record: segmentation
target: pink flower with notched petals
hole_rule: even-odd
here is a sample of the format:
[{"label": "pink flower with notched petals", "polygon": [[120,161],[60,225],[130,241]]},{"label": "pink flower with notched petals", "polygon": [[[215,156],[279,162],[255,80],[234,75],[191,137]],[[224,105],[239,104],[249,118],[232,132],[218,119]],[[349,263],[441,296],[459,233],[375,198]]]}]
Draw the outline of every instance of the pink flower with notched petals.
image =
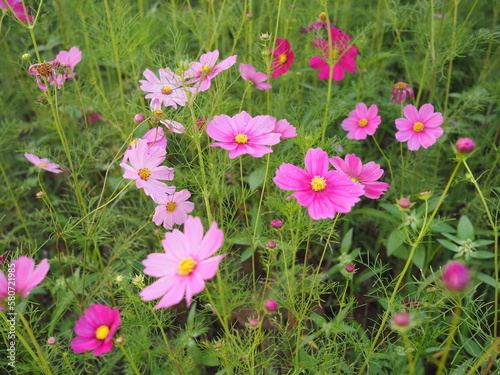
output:
[{"label": "pink flower with notched petals", "polygon": [[113,346],[113,342],[112,338],[120,324],[120,315],[119,310],[115,307],[112,309],[108,306],[100,304],[92,304],[78,320],[75,324],[73,331],[77,336],[72,340],[71,345],[72,350],[76,353],[81,353],[85,351],[93,351],[95,357],[109,352]]},{"label": "pink flower with notched petals", "polygon": [[372,161],[364,165],[362,163],[361,159],[353,154],[347,154],[344,161],[341,157],[333,157],[329,159],[330,163],[334,166],[335,169],[349,177],[352,181],[361,183],[364,187],[364,194],[367,198],[374,199],[378,199],[388,189],[389,185],[388,183],[376,181],[383,175],[384,171],[380,166]]},{"label": "pink flower with notched petals", "polygon": [[276,122],[276,118],[269,116],[257,116],[252,118],[247,112],[243,111],[232,118],[226,115],[216,116],[207,126],[206,132],[212,138],[217,141],[210,145],[214,147],[221,147],[229,151],[229,157],[233,159],[242,154],[249,154],[254,157],[260,157],[273,151],[269,146],[277,144],[280,140],[280,133],[273,133]]},{"label": "pink flower with notched petals", "polygon": [[214,51],[206,53],[200,56],[200,62],[192,62],[190,67],[184,74],[185,78],[190,79],[186,82],[189,84],[195,84],[193,88],[193,92],[200,92],[208,90],[211,85],[211,79],[218,75],[222,71],[226,70],[236,63],[237,55],[233,55],[221,61],[220,63],[216,64],[219,54],[219,50],[214,50]]},{"label": "pink flower with notched petals", "polygon": [[263,90],[267,90],[272,88],[272,84],[263,82],[269,78],[265,73],[260,72],[256,72],[256,69],[252,65],[248,64],[239,64],[239,70],[243,79],[247,81],[252,83],[256,89]]},{"label": "pink flower with notched petals", "polygon": [[427,148],[434,144],[439,137],[443,135],[444,131],[441,127],[443,120],[442,114],[438,112],[434,112],[434,107],[430,104],[425,104],[418,110],[412,104],[405,106],[403,111],[406,118],[400,118],[395,120],[396,126],[399,131],[394,135],[399,142],[404,142],[408,141],[408,150],[418,150],[420,147]]},{"label": "pink flower with notched petals", "polygon": [[177,229],[166,233],[162,243],[165,253],[151,253],[142,263],[146,267],[143,272],[147,275],[160,278],[141,291],[140,295],[145,302],[162,297],[154,309],[165,308],[178,304],[185,297],[188,308],[192,300],[193,295],[202,292],[205,286],[205,281],[214,277],[217,271],[219,263],[226,254],[211,257],[222,245],[224,236],[222,230],[218,229],[215,220],[205,235],[200,218],[189,216],[184,224],[184,233]]},{"label": "pink flower with notched petals", "polygon": [[296,137],[297,135],[295,126],[291,125],[286,119],[282,119],[282,120],[277,121],[273,131],[275,133],[279,133],[281,139],[286,139]]},{"label": "pink flower with notched petals", "polygon": [[348,118],[343,120],[341,125],[343,129],[349,132],[346,137],[350,139],[355,139],[359,140],[364,139],[368,136],[372,136],[376,131],[381,121],[381,117],[377,115],[378,111],[378,107],[374,104],[367,108],[366,103],[358,103],[355,110],[350,112]]},{"label": "pink flower with notched petals", "polygon": [[276,175],[273,180],[281,189],[288,190],[298,190],[287,198],[296,198],[299,204],[308,208],[308,212],[312,219],[316,220],[330,218],[334,218],[337,212],[342,213],[350,212],[353,206],[360,201],[360,196],[364,195],[364,189],[362,185],[351,180],[345,175],[338,171],[328,170],[329,165],[327,153],[320,148],[314,149],[311,148],[307,153],[305,159],[306,170],[291,164],[283,163],[276,172]]},{"label": "pink flower with notched petals", "polygon": [[271,77],[275,78],[284,74],[289,70],[294,61],[294,53],[291,48],[289,41],[285,39],[277,38],[276,41],[276,48],[269,48],[270,52],[272,52],[273,59],[271,63],[271,70],[272,74]]},{"label": "pink flower with notched petals", "polygon": [[151,70],[147,69],[142,73],[147,80],[139,80],[141,90],[149,94],[144,95],[146,99],[156,99],[160,105],[171,106],[176,109],[178,105],[185,106],[188,99],[186,92],[190,90],[184,86],[180,78],[174,72],[167,68],[165,69],[159,69],[159,79]]},{"label": "pink flower with notched petals", "polygon": [[[4,310],[5,302],[3,301],[9,297],[9,293],[14,287],[15,294],[25,299],[30,294],[31,290],[43,281],[49,270],[50,266],[46,258],[42,260],[36,268],[34,265],[35,263],[33,259],[25,256],[21,256],[12,262],[8,272],[13,274],[13,278],[9,276],[9,281],[6,277],[3,272],[0,271],[0,310]],[[13,280],[14,285],[11,284]]]},{"label": "pink flower with notched petals", "polygon": [[59,164],[53,163],[48,160],[49,159],[43,158],[42,159],[37,156],[33,154],[27,153],[23,155],[33,164],[39,168],[56,174],[62,172],[62,171],[63,170],[59,169]]},{"label": "pink flower with notched petals", "polygon": [[29,11],[29,7],[22,6],[22,0],[0,0],[0,9],[9,9],[13,11],[15,18],[19,19],[22,23],[32,23],[34,18],[30,15],[27,15]]},{"label": "pink flower with notched petals", "polygon": [[147,140],[139,139],[136,147],[129,151],[128,155],[130,164],[122,163],[119,165],[126,170],[122,178],[135,180],[137,188],[143,188],[146,195],[151,196],[155,203],[166,194],[171,194],[175,192],[175,187],[167,185],[159,180],[172,180],[174,176],[174,170],[165,166],[159,166],[165,159],[166,150],[160,147],[156,147],[148,148]]},{"label": "pink flower with notched petals", "polygon": [[187,219],[189,213],[193,211],[194,207],[194,203],[187,201],[191,195],[188,190],[181,190],[183,191],[176,192],[171,195],[166,195],[157,202],[159,205],[157,206],[152,220],[157,226],[162,225],[167,229],[172,229],[174,224],[183,224]]},{"label": "pink flower with notched petals", "polygon": [[351,73],[355,71],[356,62],[355,58],[358,54],[356,46],[348,44],[352,37],[336,28],[330,29],[331,39],[331,44],[330,46],[327,40],[320,38],[314,38],[312,44],[321,50],[324,54],[315,56],[309,60],[310,67],[314,69],[319,69],[318,77],[323,80],[331,79],[335,81],[344,79],[346,71]]},{"label": "pink flower with notched petals", "polygon": [[[164,135],[163,127],[158,127],[148,130],[141,139],[147,141],[147,145],[149,149],[155,147],[159,147],[166,150],[167,144],[167,140]],[[126,163],[129,157],[130,151],[136,147],[138,143],[138,139],[136,139],[132,141],[131,140],[129,148],[125,151],[122,163]]]}]

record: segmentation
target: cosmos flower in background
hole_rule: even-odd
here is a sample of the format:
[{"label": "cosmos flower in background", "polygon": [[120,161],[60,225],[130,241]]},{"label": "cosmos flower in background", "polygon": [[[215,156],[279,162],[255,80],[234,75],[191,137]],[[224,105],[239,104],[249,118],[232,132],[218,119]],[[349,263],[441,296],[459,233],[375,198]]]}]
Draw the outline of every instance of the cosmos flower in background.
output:
[{"label": "cosmos flower in background", "polygon": [[34,18],[30,15],[27,15],[29,11],[29,7],[22,6],[22,0],[0,0],[0,9],[10,9],[14,13],[14,17],[24,23],[32,23]]},{"label": "cosmos flower in background", "polygon": [[397,104],[398,103],[405,102],[407,94],[412,100],[414,98],[414,94],[413,90],[409,87],[409,85],[403,82],[399,82],[394,85],[392,89],[391,102],[395,100]]},{"label": "cosmos flower in background", "polygon": [[275,133],[279,133],[281,139],[285,139],[292,138],[297,136],[296,129],[296,127],[290,124],[286,119],[282,119],[282,120],[277,121],[273,131]]},{"label": "cosmos flower in background", "polygon": [[63,170],[59,169],[59,164],[53,163],[48,160],[49,159],[44,158],[40,158],[34,154],[26,153],[23,155],[33,164],[39,168],[53,173],[61,173],[62,171]]},{"label": "cosmos flower in background", "polygon": [[77,336],[72,340],[71,345],[72,350],[76,353],[81,353],[85,351],[93,351],[95,357],[109,352],[113,346],[113,342],[112,338],[120,324],[120,315],[119,310],[115,307],[112,309],[108,306],[100,304],[92,304],[78,320],[75,324],[73,331]]},{"label": "cosmos flower in background", "polygon": [[354,182],[358,182],[364,186],[364,194],[367,198],[374,199],[379,199],[389,187],[388,183],[376,181],[383,175],[384,171],[380,166],[372,161],[363,165],[360,158],[353,154],[346,154],[345,160],[339,157],[331,157],[329,160],[336,170],[344,174]]},{"label": "cosmos flower in background", "polygon": [[[158,127],[149,130],[139,139],[145,140],[149,149],[155,147],[159,147],[164,150],[166,149],[167,145],[167,140],[164,134],[163,127]],[[130,151],[136,147],[138,143],[138,139],[134,139],[136,140],[131,141],[129,146],[125,152],[123,158],[122,163],[126,163],[129,157]]]},{"label": "cosmos flower in background", "polygon": [[193,89],[194,92],[202,92],[208,90],[211,85],[211,80],[221,72],[228,69],[235,64],[238,55],[233,55],[216,64],[219,54],[219,50],[214,50],[214,51],[206,53],[200,56],[200,62],[192,62],[189,69],[184,73],[184,77],[188,79],[187,84],[194,84]]},{"label": "cosmos flower in background", "polygon": [[271,63],[271,70],[272,74],[271,77],[275,78],[284,74],[289,70],[294,61],[294,53],[291,48],[289,41],[285,39],[277,38],[276,41],[276,47],[274,48],[270,47],[269,49],[272,54],[273,59]]},{"label": "cosmos flower in background", "polygon": [[190,198],[191,194],[188,190],[182,190],[171,195],[166,195],[157,202],[159,205],[157,206],[152,220],[157,226],[162,225],[167,229],[172,229],[174,224],[181,225],[187,220],[188,214],[192,212],[194,208],[194,203],[187,201]]},{"label": "cosmos flower in background", "polygon": [[365,193],[363,186],[359,183],[354,182],[345,175],[338,171],[328,170],[329,164],[327,153],[320,148],[310,148],[305,157],[305,162],[306,170],[288,163],[283,163],[276,172],[276,175],[273,180],[279,188],[286,190],[296,190],[296,192],[286,198],[296,198],[299,204],[308,208],[308,212],[312,219],[316,220],[330,218],[334,218],[337,213],[345,213],[350,212],[353,206],[360,201],[360,197]]},{"label": "cosmos flower in background", "polygon": [[372,136],[376,131],[381,121],[381,117],[377,115],[378,113],[378,107],[374,104],[367,108],[366,103],[358,103],[355,110],[350,112],[348,117],[342,121],[341,125],[343,129],[349,132],[346,137],[350,139],[355,139],[359,140],[364,139],[368,136]]},{"label": "cosmos flower in background", "polygon": [[179,106],[185,106],[188,99],[187,95],[188,89],[174,72],[168,68],[158,70],[159,79],[151,70],[147,69],[142,73],[147,80],[139,80],[141,90],[147,93],[145,96],[146,99],[156,99],[157,104],[162,105],[166,107],[171,106],[175,109]]},{"label": "cosmos flower in background", "polygon": [[215,220],[205,235],[203,226],[200,218],[189,216],[184,224],[184,233],[177,229],[165,234],[165,238],[162,242],[164,253],[152,253],[142,262],[145,267],[143,272],[148,275],[159,279],[141,291],[140,295],[145,302],[162,297],[155,309],[166,308],[178,304],[185,296],[187,306],[190,306],[193,295],[202,292],[205,286],[205,281],[214,277],[218,269],[219,263],[226,254],[211,256],[222,247],[224,236],[222,230],[218,229]]},{"label": "cosmos flower in background", "polygon": [[239,64],[239,70],[242,78],[247,81],[252,83],[255,88],[261,90],[267,90],[272,88],[272,84],[263,82],[269,78],[265,73],[260,72],[256,72],[256,69],[252,65],[248,64]]},{"label": "cosmos flower in background", "polygon": [[317,31],[323,29],[328,30],[328,26],[331,29],[336,27],[330,20],[329,22],[325,12],[321,12],[318,17],[319,21],[314,22],[311,24],[300,30],[301,33],[304,33],[312,31]]},{"label": "cosmos flower in background", "polygon": [[434,108],[432,104],[425,104],[418,110],[411,104],[404,107],[403,111],[405,118],[400,118],[395,120],[396,126],[399,131],[394,135],[399,142],[408,142],[408,149],[413,151],[419,149],[420,147],[427,148],[434,144],[438,138],[442,136],[445,131],[440,127],[443,123],[443,118],[442,114],[438,112],[434,112]]},{"label": "cosmos flower in background", "polygon": [[163,112],[161,102],[157,97],[150,102],[150,107],[154,115],[160,119],[153,119],[158,120],[161,124],[165,125],[167,129],[171,132],[178,133],[184,133],[186,130],[184,126],[180,123],[175,121],[166,119]]}]

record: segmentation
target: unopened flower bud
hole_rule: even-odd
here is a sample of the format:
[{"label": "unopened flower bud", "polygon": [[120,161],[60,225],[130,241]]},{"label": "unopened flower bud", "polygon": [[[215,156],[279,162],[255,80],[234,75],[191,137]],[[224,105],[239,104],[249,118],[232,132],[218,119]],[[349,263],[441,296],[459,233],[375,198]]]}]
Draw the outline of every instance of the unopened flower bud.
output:
[{"label": "unopened flower bud", "polygon": [[351,273],[353,273],[355,270],[355,266],[352,264],[347,264],[345,267],[346,272]]},{"label": "unopened flower bud", "polygon": [[267,247],[271,249],[277,248],[276,247],[276,243],[274,241],[270,241],[267,243]]},{"label": "unopened flower bud", "polygon": [[118,284],[122,283],[124,279],[122,275],[118,275],[115,279],[115,282]]},{"label": "unopened flower bud", "polygon": [[124,343],[125,341],[123,337],[117,337],[115,341],[117,345],[120,345]]},{"label": "unopened flower bud", "polygon": [[443,270],[443,283],[446,288],[453,291],[460,291],[466,288],[470,281],[470,273],[468,267],[460,261],[449,261]]},{"label": "unopened flower bud", "polygon": [[41,192],[37,192],[36,195],[37,198],[41,198],[45,195],[43,191],[39,191]]},{"label": "unopened flower bud", "polygon": [[261,39],[264,40],[268,40],[270,36],[269,35],[268,33],[265,33],[261,34]]},{"label": "unopened flower bud", "polygon": [[273,299],[271,299],[266,301],[265,306],[266,310],[270,312],[273,312],[277,310],[278,306],[277,302]]},{"label": "unopened flower bud", "polygon": [[418,198],[423,200],[427,200],[432,196],[432,192],[428,191],[423,191],[418,194]]},{"label": "unopened flower bud", "polygon": [[398,203],[399,207],[405,209],[410,207],[411,206],[411,202],[409,198],[407,198],[403,197],[398,200]]},{"label": "unopened flower bud", "polygon": [[57,341],[55,337],[49,337],[47,341],[47,344],[50,345],[54,345],[56,342]]},{"label": "unopened flower bud", "polygon": [[140,123],[144,121],[145,118],[143,114],[138,114],[134,116],[134,120],[136,123]]},{"label": "unopened flower bud", "polygon": [[392,317],[393,322],[396,327],[405,327],[409,325],[411,320],[411,318],[409,314],[405,312],[399,312],[395,314],[394,313],[393,319]]},{"label": "unopened flower bud", "polygon": [[254,16],[250,13],[247,13],[246,16],[247,18],[251,18]]},{"label": "unopened flower bud", "polygon": [[469,138],[462,138],[458,139],[455,145],[456,150],[460,153],[465,154],[467,154],[471,152],[475,149],[475,144],[473,140]]},{"label": "unopened flower bud", "polygon": [[221,349],[223,346],[222,342],[218,341],[215,345],[216,350],[217,349]]},{"label": "unopened flower bud", "polygon": [[249,325],[253,327],[257,326],[259,324],[259,320],[256,318],[251,318],[249,321]]},{"label": "unopened flower bud", "polygon": [[30,53],[24,53],[21,57],[21,59],[27,61],[25,60],[29,60],[31,56]]},{"label": "unopened flower bud", "polygon": [[281,220],[272,220],[271,222],[271,226],[276,229],[278,229],[282,227],[283,223]]}]

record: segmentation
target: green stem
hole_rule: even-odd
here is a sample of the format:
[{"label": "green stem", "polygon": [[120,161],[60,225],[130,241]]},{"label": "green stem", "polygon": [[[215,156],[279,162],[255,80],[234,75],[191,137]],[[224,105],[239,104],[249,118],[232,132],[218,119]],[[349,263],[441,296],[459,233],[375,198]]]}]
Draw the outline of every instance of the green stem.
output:
[{"label": "green stem", "polygon": [[179,375],[183,374],[175,355],[174,354],[171,347],[167,336],[164,329],[163,325],[159,319],[154,309],[153,308],[152,312],[159,327],[166,347],[169,354],[171,360],[174,362],[176,370]]},{"label": "green stem", "polygon": [[391,183],[392,187],[394,190],[394,194],[397,198],[397,192],[395,184],[396,182],[392,168],[391,162],[390,160],[380,146],[378,142],[375,137],[376,136],[372,136],[372,138],[374,141],[376,146],[381,154],[385,160],[388,166],[391,177]]},{"label": "green stem", "polygon": [[437,370],[436,375],[440,375],[445,367],[446,361],[449,354],[450,348],[457,329],[460,318],[461,312],[461,302],[459,297],[456,297],[456,305],[454,310],[452,323],[450,329],[445,345],[444,352],[442,356]]},{"label": "green stem", "polygon": [[141,375],[141,372],[140,372],[132,358],[126,349],[125,349],[123,344],[116,344],[116,342],[115,341],[116,346],[120,349],[131,365],[136,375]]},{"label": "green stem", "polygon": [[406,351],[409,369],[409,375],[413,375],[414,373],[415,368],[414,363],[414,359],[412,355],[412,349],[413,349],[407,335],[406,331],[401,332],[401,334],[403,336],[403,340],[405,345],[405,349]]},{"label": "green stem", "polygon": [[42,366],[43,370],[45,374],[51,375],[53,374],[47,361],[29,325],[29,324],[22,313],[19,313],[20,320],[22,321],[23,325],[26,330],[37,353]]}]

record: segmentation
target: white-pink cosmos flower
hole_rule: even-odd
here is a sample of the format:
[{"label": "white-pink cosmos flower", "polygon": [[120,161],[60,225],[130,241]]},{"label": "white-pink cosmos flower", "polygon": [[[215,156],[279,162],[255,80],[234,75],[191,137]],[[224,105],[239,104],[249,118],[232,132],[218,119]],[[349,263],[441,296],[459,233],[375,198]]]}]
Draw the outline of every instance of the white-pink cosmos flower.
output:
[{"label": "white-pink cosmos flower", "polygon": [[192,62],[190,68],[183,74],[187,79],[191,79],[186,83],[194,84],[193,90],[196,92],[200,92],[208,90],[211,85],[211,79],[213,78],[221,72],[229,68],[236,63],[237,55],[233,55],[216,64],[219,54],[219,50],[214,50],[214,51],[206,53],[200,56],[200,62]]},{"label": "white-pink cosmos flower", "polygon": [[268,78],[267,74],[260,72],[256,72],[256,69],[250,64],[245,64],[241,63],[239,66],[239,70],[242,78],[247,81],[252,83],[256,89],[263,90],[267,90],[273,87],[271,84],[265,82]]},{"label": "white-pink cosmos flower", "polygon": [[53,163],[48,160],[49,159],[44,158],[40,158],[34,154],[26,153],[23,155],[33,164],[39,168],[56,174],[62,172],[62,171],[63,170],[59,169],[59,164]]},{"label": "white-pink cosmos flower", "polygon": [[438,138],[442,136],[445,131],[440,127],[443,123],[443,118],[442,114],[438,112],[434,112],[434,108],[432,104],[425,104],[418,110],[411,104],[404,107],[403,111],[406,118],[400,118],[395,120],[396,127],[399,131],[394,135],[399,142],[404,142],[408,141],[408,150],[418,150],[420,147],[427,148],[434,144]]},{"label": "white-pink cosmos flower", "polygon": [[165,253],[152,253],[142,262],[145,267],[144,272],[145,274],[159,279],[141,291],[140,295],[145,302],[162,297],[154,309],[165,308],[178,304],[185,297],[188,308],[192,300],[193,295],[202,292],[205,286],[205,281],[214,277],[218,269],[219,264],[225,254],[212,256],[222,245],[224,236],[222,230],[218,229],[215,220],[205,235],[200,218],[189,216],[184,225],[184,233],[177,229],[166,233],[162,243]]},{"label": "white-pink cosmos flower", "polygon": [[188,214],[192,212],[194,208],[194,203],[187,201],[191,195],[188,190],[182,190],[171,195],[166,195],[157,201],[159,205],[157,206],[152,220],[157,226],[162,225],[167,229],[172,229],[174,224],[181,225],[187,220]]},{"label": "white-pink cosmos flower", "polygon": [[122,178],[135,180],[137,188],[143,188],[146,195],[151,196],[155,202],[162,198],[166,194],[171,194],[175,192],[175,186],[169,186],[158,180],[172,180],[174,176],[174,169],[160,165],[165,159],[166,150],[159,147],[148,148],[147,140],[139,139],[136,147],[129,151],[128,155],[130,164],[122,163],[119,165],[126,170]]},{"label": "white-pink cosmos flower", "polygon": [[164,69],[159,69],[159,79],[151,70],[147,69],[142,73],[147,80],[139,80],[141,90],[149,94],[144,95],[146,99],[157,99],[159,103],[165,106],[172,106],[175,110],[178,105],[185,106],[188,99],[187,94],[189,89],[185,87],[181,79],[173,71],[168,68]]}]

